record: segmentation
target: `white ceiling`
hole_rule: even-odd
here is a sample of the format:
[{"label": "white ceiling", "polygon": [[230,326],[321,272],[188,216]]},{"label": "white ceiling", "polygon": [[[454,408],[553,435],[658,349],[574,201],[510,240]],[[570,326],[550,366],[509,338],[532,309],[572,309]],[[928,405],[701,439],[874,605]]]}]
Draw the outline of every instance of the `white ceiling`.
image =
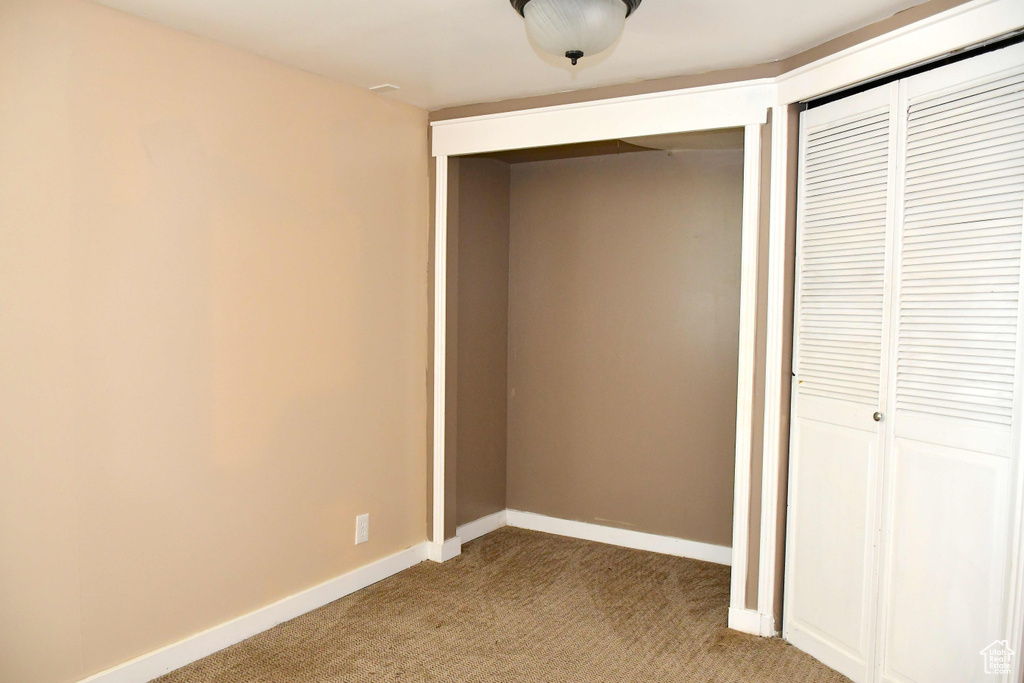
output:
[{"label": "white ceiling", "polygon": [[528,42],[522,20],[507,0],[96,0],[102,4],[250,51],[363,89],[389,82],[401,88],[386,95],[427,109],[505,99],[757,64],[784,58],[916,4],[921,0],[646,0],[627,22],[624,37],[606,53],[584,60],[574,69],[567,60],[541,53]]}]

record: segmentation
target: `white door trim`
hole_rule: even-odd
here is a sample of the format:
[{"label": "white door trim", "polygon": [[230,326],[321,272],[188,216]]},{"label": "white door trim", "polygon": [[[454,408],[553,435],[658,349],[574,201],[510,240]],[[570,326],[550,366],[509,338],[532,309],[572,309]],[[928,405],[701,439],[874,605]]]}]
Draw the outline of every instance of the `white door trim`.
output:
[{"label": "white door trim", "polygon": [[733,554],[730,599],[730,610],[746,610],[749,534],[753,405],[753,392],[755,377],[759,235],[761,125],[751,124],[745,127],[740,303],[734,490],[733,536],[732,541]]},{"label": "white door trim", "polygon": [[[749,532],[751,434],[755,356],[760,188],[761,127],[766,121],[771,92],[758,86],[753,89],[742,86],[732,90],[745,90],[742,122],[733,120],[737,114],[730,114],[726,127],[742,123],[745,133],[741,279],[741,303],[734,512],[734,540],[731,552],[731,563],[734,568],[731,601],[732,606],[746,608],[746,574]],[[435,233],[433,467],[432,533],[430,559],[441,562],[457,555],[458,540],[444,539],[445,485],[445,390],[447,319],[447,281],[448,155],[437,150],[481,150],[477,147],[456,144],[453,137],[439,140],[436,126],[433,137],[436,160]],[[708,114],[720,105],[719,89],[712,88],[688,93],[685,101],[690,110],[680,109],[678,101],[670,107],[673,124],[659,123],[661,132],[677,132],[722,127],[711,122]],[[636,133],[635,119],[629,116],[619,120],[617,130],[612,122],[622,111],[621,102],[614,106],[615,118],[598,103],[574,111],[572,131],[577,140],[580,128],[586,129],[587,115],[595,115],[598,124],[589,130],[602,130],[601,136],[625,137]],[[517,116],[484,117],[487,121],[516,120]],[[529,140],[552,140],[549,132]],[[477,141],[477,132],[471,129],[468,140]],[[543,121],[534,121],[526,126],[544,126]],[[645,103],[638,112],[641,117],[648,108]],[[491,128],[489,134],[498,135],[501,130]],[[527,139],[519,130],[517,139]]]},{"label": "white door trim", "polygon": [[772,108],[769,240],[768,251],[768,297],[766,343],[766,368],[763,430],[761,519],[759,557],[763,560],[759,564],[758,591],[758,611],[772,622],[771,632],[775,632],[775,589],[777,578],[777,530],[782,428],[782,411],[783,391],[787,386],[782,375],[785,332],[784,326],[786,305],[785,296],[787,280],[786,266],[788,255],[787,196],[789,133],[789,105],[781,105]]},{"label": "white door trim", "polygon": [[432,514],[431,559],[441,560],[445,554],[443,547],[445,539],[445,424],[446,386],[447,293],[447,246],[448,158],[442,155],[436,157],[435,176],[435,243],[434,266],[434,321],[433,325],[434,345],[433,374],[433,449]]},{"label": "white door trim", "polygon": [[774,98],[775,88],[771,78],[695,88],[448,120],[432,122],[432,154],[450,156],[515,149],[721,128],[741,127],[749,123],[765,123],[768,103]]}]

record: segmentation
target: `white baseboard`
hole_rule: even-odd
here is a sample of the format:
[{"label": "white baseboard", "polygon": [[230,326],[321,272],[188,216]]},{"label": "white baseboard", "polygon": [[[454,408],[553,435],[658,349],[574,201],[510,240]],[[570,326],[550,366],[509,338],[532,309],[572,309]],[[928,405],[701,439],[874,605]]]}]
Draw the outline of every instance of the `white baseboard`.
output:
[{"label": "white baseboard", "polygon": [[[443,562],[460,555],[462,541],[468,542],[505,526],[510,526],[599,542],[729,565],[732,551],[726,547],[512,510],[503,510],[457,528],[457,536],[440,544],[424,542],[254,611],[112,668],[83,679],[80,683],[144,683],[296,617],[304,614],[407,569],[427,559]],[[728,627],[757,635],[774,635],[774,619],[769,615],[764,618],[755,611],[730,608]]]},{"label": "white baseboard", "polygon": [[774,616],[770,614],[765,615],[755,610],[730,607],[728,615],[728,628],[746,633],[763,637],[773,637],[777,635]]},{"label": "white baseboard", "polygon": [[728,627],[731,629],[754,635],[760,635],[761,625],[761,614],[755,610],[730,607],[728,614]]},{"label": "white baseboard", "polygon": [[468,523],[457,528],[457,536],[465,543],[490,533],[498,529],[507,525],[507,517],[506,510],[505,509]]},{"label": "white baseboard", "polygon": [[775,618],[773,614],[761,614],[761,629],[759,634],[760,636],[769,638],[778,636],[779,632],[776,627]]},{"label": "white baseboard", "polygon": [[510,526],[620,546],[700,560],[725,565],[731,565],[732,552],[731,548],[671,537],[557,518],[510,509],[506,511],[506,523]]},{"label": "white baseboard", "polygon": [[407,569],[427,559],[427,543],[423,542],[405,550],[335,578],[311,588],[147,654],[84,679],[81,683],[143,683],[202,658],[284,622],[304,614]]},{"label": "white baseboard", "polygon": [[443,563],[461,554],[461,539],[458,535],[454,537],[446,540],[442,544],[427,542],[427,559],[436,562]]}]

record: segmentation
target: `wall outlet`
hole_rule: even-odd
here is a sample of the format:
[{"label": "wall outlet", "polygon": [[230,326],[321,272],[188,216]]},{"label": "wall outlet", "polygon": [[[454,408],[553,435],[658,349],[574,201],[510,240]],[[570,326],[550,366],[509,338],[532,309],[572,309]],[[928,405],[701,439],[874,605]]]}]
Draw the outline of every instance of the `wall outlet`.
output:
[{"label": "wall outlet", "polygon": [[367,543],[369,539],[369,514],[363,514],[356,517],[356,531],[355,544]]}]

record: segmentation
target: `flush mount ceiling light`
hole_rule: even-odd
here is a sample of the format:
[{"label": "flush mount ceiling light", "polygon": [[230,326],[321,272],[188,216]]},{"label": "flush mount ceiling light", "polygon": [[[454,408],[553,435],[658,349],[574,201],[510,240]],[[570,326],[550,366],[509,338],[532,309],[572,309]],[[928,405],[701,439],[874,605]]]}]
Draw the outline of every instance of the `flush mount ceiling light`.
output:
[{"label": "flush mount ceiling light", "polygon": [[642,0],[511,0],[511,4],[524,19],[528,36],[543,50],[559,56],[565,55],[575,66],[580,58],[602,52],[613,44],[622,33],[626,18],[636,10]]}]

